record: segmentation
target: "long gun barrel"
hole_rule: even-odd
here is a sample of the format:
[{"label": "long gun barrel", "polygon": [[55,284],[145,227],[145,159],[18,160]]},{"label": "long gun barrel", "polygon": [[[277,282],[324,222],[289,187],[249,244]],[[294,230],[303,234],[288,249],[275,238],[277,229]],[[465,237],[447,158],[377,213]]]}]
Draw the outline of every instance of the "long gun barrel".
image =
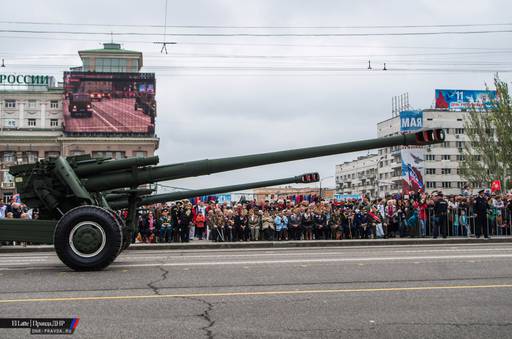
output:
[{"label": "long gun barrel", "polygon": [[[136,205],[140,206],[179,200],[201,196],[240,191],[241,190],[251,189],[255,188],[273,186],[295,183],[307,183],[318,182],[319,178],[319,173],[308,173],[302,175],[293,177],[241,184],[217,187],[195,190],[191,190],[162,194],[147,196],[140,198]],[[127,199],[121,199],[108,201],[110,207],[115,210],[127,208],[129,204]]]},{"label": "long gun barrel", "polygon": [[385,147],[404,145],[423,145],[443,142],[445,138],[443,129],[434,129],[415,133],[395,136],[321,146],[249,155],[215,159],[208,159],[167,165],[142,168],[136,172],[127,170],[114,173],[106,173],[101,176],[90,177],[83,180],[83,184],[88,191],[97,192],[117,188],[141,185],[158,181],[163,181],[203,175],[251,167],[312,158]]}]

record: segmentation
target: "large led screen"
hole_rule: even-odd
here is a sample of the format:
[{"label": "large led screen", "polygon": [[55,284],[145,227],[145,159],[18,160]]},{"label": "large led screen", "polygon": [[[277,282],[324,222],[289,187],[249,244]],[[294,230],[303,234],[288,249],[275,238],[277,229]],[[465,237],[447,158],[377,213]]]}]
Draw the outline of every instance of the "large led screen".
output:
[{"label": "large led screen", "polygon": [[64,72],[64,132],[71,134],[86,134],[90,135],[99,134],[146,134],[153,135],[154,131],[156,111],[155,90],[155,80],[154,73],[110,73],[88,72]]}]

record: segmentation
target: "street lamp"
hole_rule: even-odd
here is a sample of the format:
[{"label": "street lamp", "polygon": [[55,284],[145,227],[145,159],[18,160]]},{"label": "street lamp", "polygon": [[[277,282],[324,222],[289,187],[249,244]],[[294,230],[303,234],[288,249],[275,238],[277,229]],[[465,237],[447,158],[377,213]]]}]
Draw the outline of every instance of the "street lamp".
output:
[{"label": "street lamp", "polygon": [[334,178],[334,176],[330,175],[332,176],[328,176],[323,178],[319,181],[319,196],[321,200],[322,198],[322,182],[327,179]]}]

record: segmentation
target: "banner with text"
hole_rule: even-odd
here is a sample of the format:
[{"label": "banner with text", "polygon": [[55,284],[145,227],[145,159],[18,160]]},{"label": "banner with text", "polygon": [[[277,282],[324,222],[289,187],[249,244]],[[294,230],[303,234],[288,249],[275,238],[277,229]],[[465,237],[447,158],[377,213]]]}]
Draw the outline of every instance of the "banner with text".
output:
[{"label": "banner with text", "polygon": [[413,132],[423,128],[423,112],[418,110],[412,110],[408,111],[400,111],[400,133]]},{"label": "banner with text", "polygon": [[480,90],[436,89],[435,92],[436,109],[447,109],[457,111],[473,110],[482,111],[487,110],[492,108],[492,103],[496,97],[496,91]]}]

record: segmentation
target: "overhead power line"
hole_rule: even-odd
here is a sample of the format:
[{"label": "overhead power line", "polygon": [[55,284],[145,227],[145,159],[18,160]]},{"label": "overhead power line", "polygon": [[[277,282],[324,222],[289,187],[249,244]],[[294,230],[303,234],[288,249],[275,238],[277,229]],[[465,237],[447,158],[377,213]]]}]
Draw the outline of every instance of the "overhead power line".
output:
[{"label": "overhead power line", "polygon": [[[501,30],[486,30],[464,31],[447,31],[425,32],[402,32],[356,33],[268,33],[242,33],[238,32],[234,33],[167,33],[167,36],[196,37],[354,37],[377,36],[419,36],[442,35],[459,35],[482,34],[507,33],[512,33],[512,29],[503,29]],[[0,33],[12,33],[35,34],[54,34],[77,35],[132,36],[159,36],[159,33],[137,32],[95,32],[73,31],[32,30],[0,29]]]},{"label": "overhead power line", "polygon": [[100,27],[128,27],[151,28],[189,28],[196,29],[200,28],[215,29],[376,29],[389,28],[393,29],[412,28],[438,28],[461,27],[482,27],[511,26],[512,24],[508,22],[500,23],[472,23],[450,24],[400,25],[299,25],[295,26],[277,25],[190,25],[171,25],[141,24],[123,24],[101,23],[88,23],[66,22],[38,21],[18,21],[0,20],[0,24],[33,25],[71,26]]}]

